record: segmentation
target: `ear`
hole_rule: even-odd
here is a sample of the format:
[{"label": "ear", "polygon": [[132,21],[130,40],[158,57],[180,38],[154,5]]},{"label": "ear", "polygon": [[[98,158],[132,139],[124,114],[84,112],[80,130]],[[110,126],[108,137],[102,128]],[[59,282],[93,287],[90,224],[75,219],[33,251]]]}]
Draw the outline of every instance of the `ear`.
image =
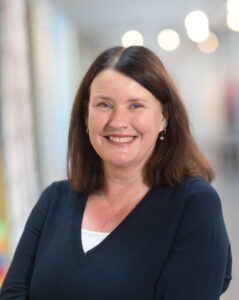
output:
[{"label": "ear", "polygon": [[168,119],[167,118],[163,116],[163,130],[167,128],[168,123]]},{"label": "ear", "polygon": [[162,130],[166,129],[168,124],[169,114],[168,116],[168,111],[165,106],[163,106],[162,113]]},{"label": "ear", "polygon": [[166,129],[168,124],[168,118],[165,116],[164,115],[162,112],[161,117],[161,130],[159,131],[162,131]]}]

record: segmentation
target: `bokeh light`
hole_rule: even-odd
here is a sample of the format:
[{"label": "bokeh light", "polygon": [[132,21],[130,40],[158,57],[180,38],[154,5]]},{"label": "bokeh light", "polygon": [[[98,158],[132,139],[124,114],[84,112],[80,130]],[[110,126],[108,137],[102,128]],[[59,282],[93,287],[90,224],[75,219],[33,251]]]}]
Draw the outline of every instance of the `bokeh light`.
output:
[{"label": "bokeh light", "polygon": [[161,48],[167,51],[172,51],[178,48],[179,44],[180,44],[180,40],[179,36],[176,31],[175,31],[171,29],[166,29],[162,31],[158,34],[157,41],[158,43]]},{"label": "bokeh light", "polygon": [[237,0],[227,0],[227,11],[232,14],[236,12],[237,12],[238,15],[239,11],[239,1]]},{"label": "bokeh light", "polygon": [[123,47],[127,47],[135,45],[142,46],[143,44],[143,37],[141,33],[135,30],[131,30],[126,32],[125,32],[121,40]]},{"label": "bokeh light", "polygon": [[227,16],[227,24],[228,28],[232,30],[232,31],[239,32],[239,15],[233,15],[228,13]]},{"label": "bokeh light", "polygon": [[209,53],[213,53],[218,47],[218,40],[217,36],[213,33],[211,32],[206,40],[202,42],[197,44],[199,48],[202,52]]},{"label": "bokeh light", "polygon": [[239,30],[239,0],[228,0],[227,3],[227,17],[226,21],[228,28],[232,30],[238,32]]},{"label": "bokeh light", "polygon": [[187,33],[190,39],[195,42],[201,42],[205,40],[206,40],[209,35],[209,23],[207,15],[203,12],[198,10],[190,12],[186,17],[185,20],[185,25]]}]

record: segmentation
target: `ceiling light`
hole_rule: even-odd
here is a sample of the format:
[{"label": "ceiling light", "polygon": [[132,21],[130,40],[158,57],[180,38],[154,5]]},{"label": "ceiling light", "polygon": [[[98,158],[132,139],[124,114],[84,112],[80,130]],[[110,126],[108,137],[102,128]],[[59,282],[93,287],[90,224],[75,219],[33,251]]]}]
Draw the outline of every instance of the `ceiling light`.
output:
[{"label": "ceiling light", "polygon": [[227,15],[227,24],[228,28],[236,32],[239,32],[239,15],[231,15],[229,12]]},{"label": "ceiling light", "polygon": [[238,16],[239,12],[239,0],[227,0],[227,10],[230,14],[234,14],[236,11]]},{"label": "ceiling light", "polygon": [[208,37],[205,41],[202,42],[197,44],[200,50],[206,53],[211,53],[215,51],[218,47],[218,40],[217,36],[213,33],[210,33]]},{"label": "ceiling light", "polygon": [[209,34],[209,24],[207,15],[203,12],[198,10],[190,12],[186,17],[185,20],[185,25],[187,33],[190,39],[195,42],[201,42],[207,39],[207,38]]},{"label": "ceiling light", "polygon": [[123,47],[127,47],[137,45],[142,46],[143,44],[143,37],[141,33],[135,30],[131,30],[124,33],[121,40]]},{"label": "ceiling light", "polygon": [[162,31],[158,34],[157,41],[158,43],[161,48],[167,51],[172,51],[179,47],[179,43],[180,45],[180,40],[179,36],[176,31],[175,31],[171,29],[167,29]]}]

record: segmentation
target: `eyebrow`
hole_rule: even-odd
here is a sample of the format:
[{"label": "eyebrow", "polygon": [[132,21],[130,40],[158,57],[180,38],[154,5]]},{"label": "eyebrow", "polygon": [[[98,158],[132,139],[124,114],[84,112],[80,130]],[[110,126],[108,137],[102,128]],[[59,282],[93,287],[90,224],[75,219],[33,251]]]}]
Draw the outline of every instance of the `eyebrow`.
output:
[{"label": "eyebrow", "polygon": [[105,96],[96,96],[92,99],[98,99],[99,98],[103,100],[114,100],[112,98]]},{"label": "eyebrow", "polygon": [[[130,103],[138,101],[148,102],[148,100],[144,98],[140,98],[136,97],[137,98],[132,98],[127,100],[127,102],[131,102]],[[103,100],[114,101],[114,99],[110,97],[106,96],[101,96],[100,94],[99,96],[95,96],[94,99],[95,99],[99,98]]]}]

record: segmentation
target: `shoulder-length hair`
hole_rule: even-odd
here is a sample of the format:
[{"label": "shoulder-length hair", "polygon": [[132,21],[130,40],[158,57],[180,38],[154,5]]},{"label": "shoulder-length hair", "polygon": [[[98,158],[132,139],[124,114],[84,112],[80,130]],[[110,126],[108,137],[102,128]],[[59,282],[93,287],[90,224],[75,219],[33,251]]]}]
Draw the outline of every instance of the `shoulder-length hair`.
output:
[{"label": "shoulder-length hair", "polygon": [[93,80],[103,69],[113,69],[131,78],[136,81],[152,93],[163,105],[163,113],[168,121],[166,133],[162,142],[158,137],[153,153],[146,163],[143,171],[144,181],[148,186],[153,187],[168,184],[172,186],[181,182],[188,176],[198,175],[203,177],[210,182],[214,177],[214,173],[212,168],[207,160],[201,152],[195,142],[190,131],[190,125],[186,110],[174,84],[161,61],[151,50],[141,46],[133,46],[128,48],[118,47],[114,47],[107,50],[97,57],[84,77],[78,90],[73,104],[68,139],[67,166],[67,172],[68,178],[72,185],[74,190],[84,192],[89,194],[104,189],[104,173],[101,159],[93,148],[86,132],[86,125],[85,121],[88,113],[88,104],[90,96],[90,87]]}]

